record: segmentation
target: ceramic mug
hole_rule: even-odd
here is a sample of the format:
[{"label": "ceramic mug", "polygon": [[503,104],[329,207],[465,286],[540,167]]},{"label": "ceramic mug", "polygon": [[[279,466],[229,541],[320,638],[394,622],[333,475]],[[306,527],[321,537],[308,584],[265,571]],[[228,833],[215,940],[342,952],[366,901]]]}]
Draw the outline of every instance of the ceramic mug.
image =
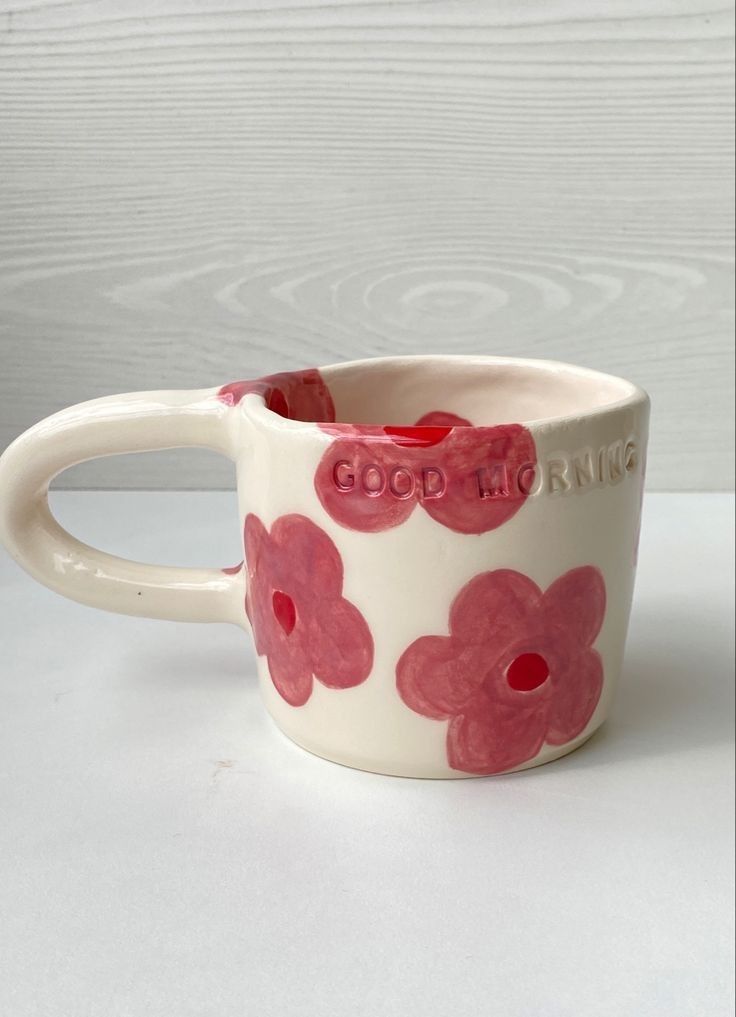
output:
[{"label": "ceramic mug", "polygon": [[[19,437],[0,458],[0,536],[16,560],[46,586],[83,603],[123,613],[175,620],[232,622],[252,631],[265,706],[283,732],[310,752],[356,767],[397,775],[452,777],[508,772],[543,763],[576,749],[605,720],[619,678],[633,587],[650,402],[644,391],[619,378],[560,363],[495,357],[425,356],[365,360],[192,391],[144,392],[94,400],[56,413]],[[62,529],[50,513],[46,492],[51,479],[68,466],[94,457],[177,446],[202,446],[219,451],[236,462],[245,560],[239,567],[209,570],[160,567],[123,560],[82,544]]]}]

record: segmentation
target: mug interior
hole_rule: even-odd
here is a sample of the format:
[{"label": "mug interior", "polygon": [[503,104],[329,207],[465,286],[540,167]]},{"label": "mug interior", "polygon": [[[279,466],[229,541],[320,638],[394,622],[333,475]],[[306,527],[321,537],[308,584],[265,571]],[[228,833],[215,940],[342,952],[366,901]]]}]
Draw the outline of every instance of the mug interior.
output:
[{"label": "mug interior", "polygon": [[426,422],[491,426],[512,422],[526,424],[538,421],[578,416],[607,409],[635,398],[640,391],[632,384],[620,378],[557,362],[485,357],[386,358],[334,365],[321,371],[333,399],[336,421],[352,424],[406,426]]}]

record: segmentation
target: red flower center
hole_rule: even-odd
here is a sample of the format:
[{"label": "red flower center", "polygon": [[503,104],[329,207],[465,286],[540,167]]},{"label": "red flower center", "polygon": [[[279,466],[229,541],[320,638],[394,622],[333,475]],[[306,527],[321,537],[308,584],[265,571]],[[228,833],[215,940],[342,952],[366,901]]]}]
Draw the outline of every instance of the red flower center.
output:
[{"label": "red flower center", "polygon": [[509,686],[514,690],[524,692],[534,690],[543,684],[549,676],[549,667],[544,657],[537,653],[529,652],[520,655],[513,660],[507,670],[506,675]]},{"label": "red flower center", "polygon": [[418,426],[414,425],[405,427],[395,426],[387,426],[383,428],[384,432],[395,445],[402,447],[420,447],[424,448],[434,446],[443,440],[452,431],[452,426]]},{"label": "red flower center", "polygon": [[275,590],[272,597],[272,606],[274,614],[286,635],[290,635],[294,628],[296,623],[296,607],[291,597],[287,594],[279,590]]}]

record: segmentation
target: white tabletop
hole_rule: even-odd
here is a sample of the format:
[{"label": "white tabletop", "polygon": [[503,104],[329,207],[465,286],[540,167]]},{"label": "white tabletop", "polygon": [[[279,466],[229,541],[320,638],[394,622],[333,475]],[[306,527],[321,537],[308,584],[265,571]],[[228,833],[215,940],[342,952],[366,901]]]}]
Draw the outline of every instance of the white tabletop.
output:
[{"label": "white tabletop", "polygon": [[[733,498],[725,495],[650,495],[646,502],[639,575],[624,678],[612,719],[586,746],[560,761],[514,776],[461,781],[415,781],[360,773],[309,756],[280,736],[259,703],[252,650],[245,635],[232,627],[171,624],[106,615],[64,600],[39,587],[0,554],[0,1013],[5,1017],[460,1017],[651,1017],[726,1017],[732,1013],[733,853]],[[236,563],[240,556],[233,494],[65,493],[53,499],[62,522],[88,541],[136,558],[188,565]]]}]

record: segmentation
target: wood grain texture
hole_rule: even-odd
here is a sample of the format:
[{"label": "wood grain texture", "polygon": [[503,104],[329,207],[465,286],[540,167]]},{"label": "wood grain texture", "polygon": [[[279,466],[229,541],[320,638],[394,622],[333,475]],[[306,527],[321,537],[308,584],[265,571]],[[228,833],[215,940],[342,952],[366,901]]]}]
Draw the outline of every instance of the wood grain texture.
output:
[{"label": "wood grain texture", "polygon": [[[2,0],[0,15],[0,447],[39,417],[74,401],[120,390],[201,385],[364,355],[432,351],[550,356],[624,374],[650,389],[654,406],[649,476],[653,489],[718,489],[732,486],[733,324],[733,20],[730,6],[714,0],[392,0],[215,0],[83,0],[77,3]],[[228,464],[202,454],[164,453],[89,464],[64,475],[66,486],[228,486],[233,480]]]}]

